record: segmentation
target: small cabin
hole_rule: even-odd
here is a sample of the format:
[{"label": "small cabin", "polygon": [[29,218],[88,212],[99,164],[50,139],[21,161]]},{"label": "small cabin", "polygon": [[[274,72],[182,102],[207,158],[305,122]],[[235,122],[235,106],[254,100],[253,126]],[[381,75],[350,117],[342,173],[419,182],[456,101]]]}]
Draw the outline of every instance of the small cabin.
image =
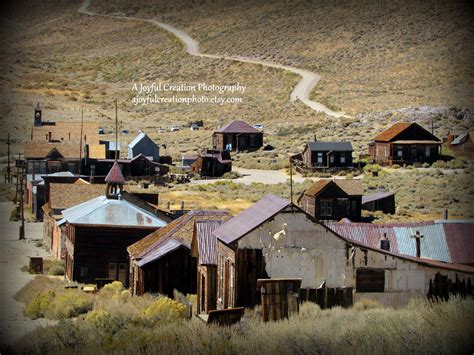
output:
[{"label": "small cabin", "polygon": [[222,151],[225,150],[241,152],[239,151],[254,151],[260,149],[263,145],[263,133],[247,123],[243,121],[236,120],[230,123],[213,133],[213,149]]},{"label": "small cabin", "polygon": [[351,142],[330,142],[314,141],[307,143],[301,155],[303,169],[308,170],[318,170],[336,168],[345,168],[352,167],[353,163],[352,154],[353,150]]},{"label": "small cabin", "polygon": [[203,177],[221,177],[226,173],[232,171],[232,160],[230,155],[230,151],[208,150],[207,151],[199,155],[196,161],[192,165],[192,170],[196,173]]}]

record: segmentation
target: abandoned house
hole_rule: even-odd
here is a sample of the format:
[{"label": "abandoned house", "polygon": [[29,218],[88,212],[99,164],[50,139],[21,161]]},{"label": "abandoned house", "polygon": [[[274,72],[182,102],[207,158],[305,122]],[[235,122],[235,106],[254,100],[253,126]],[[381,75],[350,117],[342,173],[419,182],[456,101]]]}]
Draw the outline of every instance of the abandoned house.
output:
[{"label": "abandoned house", "polygon": [[137,241],[168,224],[165,220],[156,216],[152,207],[146,209],[146,203],[139,207],[135,204],[123,199],[123,185],[125,180],[116,162],[106,178],[105,196],[100,196],[71,208],[62,211],[64,219],[57,224],[60,225],[65,224],[66,235],[65,248],[65,262],[66,278],[81,282],[96,282],[100,280],[119,280],[126,286],[128,285],[129,265],[128,260],[127,247]]},{"label": "abandoned house", "polygon": [[455,156],[463,157],[471,160],[474,159],[474,143],[470,134],[470,132],[466,132],[461,134],[455,135],[449,132],[446,142],[451,150]]},{"label": "abandoned house", "polygon": [[319,220],[338,220],[345,218],[356,221],[361,219],[361,206],[363,190],[360,180],[352,179],[348,180],[344,179],[322,179],[317,181],[308,189],[303,192],[297,200],[297,204],[310,215]]},{"label": "abandoned house", "polygon": [[192,170],[197,174],[202,177],[221,177],[226,173],[232,171],[232,160],[230,155],[230,151],[208,150],[205,152],[200,154],[197,159],[192,165]]},{"label": "abandoned house", "polygon": [[302,153],[295,156],[293,160],[299,160],[297,164],[295,164],[298,170],[300,169],[304,171],[313,171],[337,168],[349,168],[353,166],[352,152],[353,152],[352,144],[349,142],[331,142],[313,141],[306,144]]},{"label": "abandoned house", "polygon": [[216,309],[217,305],[217,239],[214,232],[225,220],[199,220],[195,222],[195,227],[191,249],[191,254],[197,261],[197,313],[209,313],[209,311]]},{"label": "abandoned house", "polygon": [[395,192],[375,192],[377,193],[367,194],[362,197],[362,210],[371,211],[375,212],[376,211],[381,211],[386,214],[395,214]]},{"label": "abandoned house", "polygon": [[252,151],[257,150],[263,146],[263,133],[247,123],[243,121],[235,120],[213,133],[213,149],[217,150],[241,151]]},{"label": "abandoned house", "polygon": [[130,286],[133,294],[140,295],[147,293],[158,293],[172,297],[174,288],[183,294],[196,293],[197,261],[191,254],[191,246],[193,238],[195,221],[202,220],[217,220],[228,219],[230,216],[228,212],[215,210],[191,211],[171,222],[167,226],[152,233],[132,244],[127,248],[130,262]]},{"label": "abandoned house", "polygon": [[[450,282],[462,285],[471,292],[474,279],[474,268],[470,266],[447,263],[397,254],[350,240],[334,232],[293,204],[280,198],[268,195],[240,214],[224,223],[213,232],[217,238],[217,308],[252,307],[261,302],[256,279],[271,278],[286,278],[301,279],[301,289],[317,290],[321,285],[330,290],[332,295],[339,290],[349,290],[355,302],[361,299],[372,299],[384,304],[396,307],[404,305],[412,298],[425,298],[429,294],[434,297],[439,295],[440,290],[436,285],[441,279],[446,285]],[[442,296],[447,295],[450,291],[444,289]]]},{"label": "abandoned house", "polygon": [[132,159],[138,156],[138,155],[142,155],[150,159],[155,162],[159,162],[159,149],[158,145],[143,132],[140,131],[138,135],[129,143],[128,148],[128,159]]},{"label": "abandoned house", "polygon": [[369,155],[372,161],[383,165],[400,164],[407,164],[428,162],[432,162],[437,160],[440,154],[440,149],[441,143],[440,139],[416,123],[402,122],[398,122],[375,137],[373,142],[369,143]]}]

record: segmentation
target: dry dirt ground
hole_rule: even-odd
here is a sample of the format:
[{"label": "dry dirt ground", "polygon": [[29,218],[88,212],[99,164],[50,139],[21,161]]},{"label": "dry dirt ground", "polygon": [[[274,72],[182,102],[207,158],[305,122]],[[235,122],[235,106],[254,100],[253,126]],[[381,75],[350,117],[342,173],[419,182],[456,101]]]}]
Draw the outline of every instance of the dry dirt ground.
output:
[{"label": "dry dirt ground", "polygon": [[31,320],[23,315],[23,304],[14,300],[13,296],[29,281],[35,276],[20,270],[21,266],[28,265],[30,256],[46,257],[47,253],[41,248],[36,247],[34,240],[42,239],[42,223],[26,223],[26,241],[18,241],[20,222],[10,222],[9,217],[14,205],[10,202],[0,202],[0,268],[1,272],[0,283],[0,344],[11,344],[25,334],[38,326],[50,324],[53,322],[43,319]]}]

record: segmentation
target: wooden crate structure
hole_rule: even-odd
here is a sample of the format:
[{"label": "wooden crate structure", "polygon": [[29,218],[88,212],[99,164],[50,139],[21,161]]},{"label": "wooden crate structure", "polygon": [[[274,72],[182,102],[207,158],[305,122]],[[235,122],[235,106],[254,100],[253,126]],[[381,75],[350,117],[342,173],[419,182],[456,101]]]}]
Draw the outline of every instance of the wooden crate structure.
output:
[{"label": "wooden crate structure", "polygon": [[288,318],[290,314],[299,312],[299,304],[298,299],[302,280],[300,279],[257,279],[257,289],[259,289],[261,294],[262,312],[262,317],[264,321],[276,321],[284,318]]}]

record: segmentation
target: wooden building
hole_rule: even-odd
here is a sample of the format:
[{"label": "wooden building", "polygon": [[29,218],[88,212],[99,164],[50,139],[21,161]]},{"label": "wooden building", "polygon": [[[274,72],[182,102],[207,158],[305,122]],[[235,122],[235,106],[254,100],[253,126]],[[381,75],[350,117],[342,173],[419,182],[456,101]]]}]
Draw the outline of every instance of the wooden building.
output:
[{"label": "wooden building", "polygon": [[[269,195],[235,217],[222,224],[214,233],[217,238],[217,308],[252,307],[260,302],[260,295],[257,286],[257,279],[301,279],[302,295],[305,290],[316,291],[322,284],[329,290],[328,295],[337,296],[339,290],[351,290],[354,302],[364,299],[371,299],[393,307],[405,306],[411,299],[437,296],[442,293],[438,287],[440,277],[447,286],[449,282],[465,286],[467,296],[472,294],[472,283],[474,279],[474,267],[397,254],[348,239],[331,230],[293,204],[280,198]],[[444,294],[449,297],[450,290],[445,289]],[[414,237],[410,241],[415,244]]]},{"label": "wooden building", "polygon": [[213,149],[223,151],[223,150],[238,151],[252,151],[257,150],[263,146],[263,132],[260,131],[243,121],[236,120],[228,124],[213,134]]},{"label": "wooden building", "polygon": [[439,157],[441,143],[440,139],[435,136],[416,123],[402,122],[398,122],[375,137],[374,141],[369,144],[369,155],[372,161],[382,165],[399,164],[410,164],[436,161]]},{"label": "wooden building", "polygon": [[362,210],[371,211],[381,211],[386,214],[394,214],[396,209],[395,202],[395,192],[377,192],[375,193],[369,194],[362,196]]},{"label": "wooden building", "polygon": [[142,155],[149,158],[155,162],[159,162],[159,149],[158,145],[143,132],[139,132],[139,134],[129,143],[128,148],[128,159],[132,159],[138,156],[138,155]]},{"label": "wooden building", "polygon": [[64,219],[57,224],[64,224],[66,232],[65,251],[65,260],[66,278],[81,282],[93,282],[99,279],[118,280],[127,286],[128,282],[129,269],[127,247],[149,234],[165,226],[167,222],[154,214],[152,208],[147,210],[123,199],[123,184],[125,180],[120,170],[118,163],[115,163],[106,178],[107,185],[104,189],[105,195],[96,198],[62,211]]},{"label": "wooden building", "polygon": [[353,150],[351,142],[330,142],[314,141],[306,143],[304,150],[298,158],[301,159],[297,167],[301,167],[305,171],[312,171],[342,168],[351,168],[353,164],[352,154]]},{"label": "wooden building", "polygon": [[191,249],[191,254],[197,261],[197,313],[209,313],[209,311],[216,309],[217,305],[217,239],[213,232],[225,221],[221,220],[199,220],[195,222],[195,227]]},{"label": "wooden building", "polygon": [[317,181],[308,189],[303,192],[297,200],[297,204],[310,215],[319,220],[338,220],[345,218],[356,221],[361,219],[361,209],[363,190],[360,180],[352,179],[348,180],[344,179],[322,179]]},{"label": "wooden building", "polygon": [[169,223],[166,227],[148,235],[127,248],[130,262],[130,285],[132,293],[136,295],[141,295],[145,293],[159,293],[172,297],[174,288],[184,294],[191,293],[196,293],[197,261],[191,254],[191,246],[193,238],[195,222],[201,220],[224,220],[230,217],[229,213],[225,211],[210,211],[192,211]]},{"label": "wooden building", "polygon": [[232,171],[232,160],[230,155],[230,151],[208,150],[207,151],[199,155],[196,161],[192,165],[192,170],[197,174],[202,177],[221,177],[226,173]]}]

